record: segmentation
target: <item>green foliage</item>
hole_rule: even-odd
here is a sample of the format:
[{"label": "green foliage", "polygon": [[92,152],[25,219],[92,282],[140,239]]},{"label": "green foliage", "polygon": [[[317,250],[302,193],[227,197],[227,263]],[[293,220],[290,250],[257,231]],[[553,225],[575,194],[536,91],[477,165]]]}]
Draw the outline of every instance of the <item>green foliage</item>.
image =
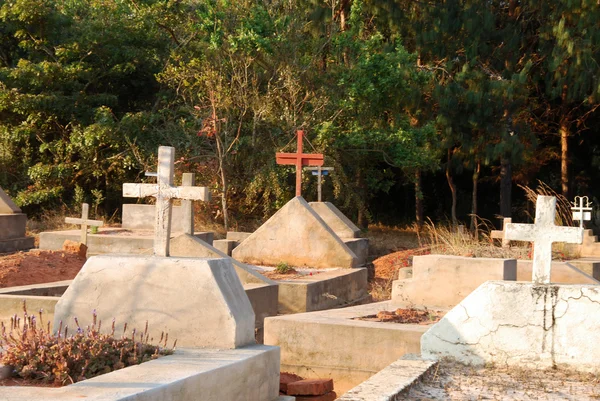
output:
[{"label": "green foliage", "polygon": [[173,353],[173,349],[167,349],[168,334],[161,338],[157,346],[149,345],[148,323],[143,332],[136,333],[133,329],[130,337],[126,336],[127,324],[125,324],[123,336],[119,339],[115,338],[115,323],[113,319],[111,334],[100,334],[101,321],[97,321],[95,311],[93,315],[93,324],[84,329],[79,326],[77,318],[74,319],[78,329],[70,336],[67,327],[62,330],[62,321],[57,334],[50,333],[50,321],[45,329],[41,309],[38,315],[29,315],[24,301],[23,305],[24,313],[23,319],[16,316],[12,317],[9,329],[2,322],[2,345],[3,349],[0,360],[4,364],[12,367],[16,375],[22,378],[60,385],[69,384],[150,360]]},{"label": "green foliage", "polygon": [[284,262],[279,262],[275,268],[275,272],[279,274],[286,274],[293,270],[289,265],[288,263]]}]

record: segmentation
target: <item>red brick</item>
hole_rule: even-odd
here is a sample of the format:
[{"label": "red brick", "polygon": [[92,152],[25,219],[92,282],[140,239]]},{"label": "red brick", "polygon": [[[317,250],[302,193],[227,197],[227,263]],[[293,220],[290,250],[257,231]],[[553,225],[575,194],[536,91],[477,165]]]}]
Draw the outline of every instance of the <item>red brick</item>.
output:
[{"label": "red brick", "polygon": [[81,257],[85,259],[87,251],[87,246],[81,243],[74,241],[69,240],[65,240],[62,247],[62,250],[69,253],[73,253],[76,254]]},{"label": "red brick", "polygon": [[303,378],[299,376],[292,373],[282,372],[280,374],[280,391],[284,393],[287,393],[287,388],[289,383],[296,382],[302,380],[303,380]]},{"label": "red brick", "polygon": [[296,401],[332,401],[336,399],[337,398],[337,394],[333,391],[323,395],[311,396],[296,396]]},{"label": "red brick", "polygon": [[333,391],[333,379],[307,379],[305,380],[297,381],[288,384],[287,389],[287,395],[323,395]]}]

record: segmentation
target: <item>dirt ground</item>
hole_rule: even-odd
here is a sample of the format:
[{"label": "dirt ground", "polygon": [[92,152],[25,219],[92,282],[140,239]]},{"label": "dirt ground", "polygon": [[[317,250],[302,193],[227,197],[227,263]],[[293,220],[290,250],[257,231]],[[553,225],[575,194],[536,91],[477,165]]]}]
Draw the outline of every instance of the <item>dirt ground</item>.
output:
[{"label": "dirt ground", "polygon": [[370,315],[359,318],[356,319],[361,320],[404,324],[420,324],[429,325],[437,322],[446,314],[444,312],[429,310],[421,310],[413,308],[406,309],[400,308],[393,311],[381,311],[374,315]]},{"label": "dirt ground", "polygon": [[33,250],[4,255],[0,255],[0,288],[33,284],[46,283],[55,281],[68,280],[73,279],[79,271],[85,262],[85,258],[80,256],[76,252],[60,251],[45,251],[33,249]]},{"label": "dirt ground", "polygon": [[479,369],[449,362],[443,360],[437,369],[425,378],[422,383],[417,384],[397,400],[425,401],[446,400],[473,401],[478,400],[518,401],[541,400],[574,400],[572,401],[600,400],[600,375],[570,374],[566,372],[553,370],[543,371],[534,371],[515,369],[499,369],[483,368]]}]

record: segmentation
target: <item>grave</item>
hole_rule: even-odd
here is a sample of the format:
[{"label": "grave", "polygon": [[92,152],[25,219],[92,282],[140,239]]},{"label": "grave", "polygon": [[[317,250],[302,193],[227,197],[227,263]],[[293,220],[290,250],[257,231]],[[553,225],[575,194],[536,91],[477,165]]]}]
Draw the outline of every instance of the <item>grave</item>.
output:
[{"label": "grave", "polygon": [[253,233],[241,242],[239,246],[233,249],[232,255],[235,259],[248,264],[274,266],[281,262],[285,262],[292,266],[303,266],[315,268],[352,268],[361,266],[357,256],[335,233],[301,196],[297,196],[291,200]]},{"label": "grave", "polygon": [[80,243],[87,246],[87,227],[90,226],[95,227],[99,227],[103,226],[103,222],[99,220],[92,220],[88,219],[89,213],[89,204],[83,202],[82,207],[82,213],[81,218],[71,218],[69,217],[65,218],[65,222],[69,224],[81,225],[81,232]]},{"label": "grave", "polygon": [[509,239],[534,241],[534,252],[532,282],[521,282],[489,281],[479,287],[424,334],[421,340],[421,352],[424,358],[448,357],[463,363],[475,365],[495,364],[513,367],[540,369],[557,368],[583,372],[600,372],[600,368],[597,362],[599,355],[594,346],[600,339],[600,285],[550,284],[552,268],[551,259],[551,242],[582,240],[583,228],[558,227],[554,225],[556,198],[539,196],[536,205],[536,219],[533,225],[507,225],[507,235]]},{"label": "grave", "polygon": [[26,237],[26,224],[27,218],[2,189],[0,187],[0,227],[3,227],[0,231],[0,253],[6,253],[29,249],[34,247],[34,237]]},{"label": "grave", "polygon": [[[87,236],[88,255],[111,253],[151,254],[154,247],[158,246],[161,250],[158,254],[167,254],[170,237],[166,238],[162,233],[166,230],[165,221],[176,220],[175,230],[167,230],[174,236],[184,233],[193,233],[193,200],[210,200],[209,188],[192,186],[194,175],[185,173],[183,180],[185,185],[179,186],[173,186],[174,177],[174,147],[159,147],[157,184],[123,184],[123,197],[143,197],[150,196],[156,198],[156,205],[140,205],[141,214],[127,214],[126,227],[118,228],[101,228],[97,234],[91,234]],[[40,249],[51,250],[60,250],[65,240],[80,241],[77,230],[65,231],[44,232],[40,234]],[[182,203],[176,215],[179,219],[172,219],[172,198],[181,199]],[[213,233],[201,232],[195,232],[194,235],[212,245]],[[132,219],[143,219],[144,223],[132,223]],[[156,238],[161,238],[162,243],[158,244]],[[127,229],[134,226],[137,228]],[[158,231],[153,229],[159,227]],[[136,227],[146,227],[141,229]]]},{"label": "grave", "polygon": [[[162,167],[169,165],[165,150],[161,147],[157,187],[150,188],[142,186],[132,187],[142,195],[152,193],[157,197],[157,211],[154,256],[126,255],[109,255],[93,256],[87,261],[54,308],[54,330],[65,325],[77,326],[91,324],[93,310],[99,320],[125,322],[131,327],[140,330],[148,324],[149,338],[160,338],[162,332],[168,333],[171,339],[176,339],[179,347],[175,355],[124,369],[58,389],[21,389],[17,391],[0,389],[0,398],[31,399],[33,392],[44,399],[69,399],[84,398],[110,400],[154,400],[175,398],[179,400],[197,400],[199,390],[207,400],[242,400],[273,401],[278,397],[279,367],[279,349],[272,347],[254,345],[255,315],[237,274],[230,259],[169,258],[170,208],[172,199],[179,197],[190,199],[200,198],[197,190],[184,190],[172,186]],[[232,381],[233,376],[244,378]]]}]

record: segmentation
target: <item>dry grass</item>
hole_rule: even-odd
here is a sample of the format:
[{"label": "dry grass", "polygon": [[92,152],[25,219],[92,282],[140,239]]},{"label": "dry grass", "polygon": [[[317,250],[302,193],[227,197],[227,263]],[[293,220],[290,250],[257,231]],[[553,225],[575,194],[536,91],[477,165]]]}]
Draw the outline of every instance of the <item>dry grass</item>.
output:
[{"label": "dry grass", "polygon": [[385,226],[380,223],[369,225],[368,230],[364,235],[369,241],[369,254],[373,259],[391,253],[402,250],[411,249],[420,247],[417,231],[414,226],[410,227],[393,227]]}]

